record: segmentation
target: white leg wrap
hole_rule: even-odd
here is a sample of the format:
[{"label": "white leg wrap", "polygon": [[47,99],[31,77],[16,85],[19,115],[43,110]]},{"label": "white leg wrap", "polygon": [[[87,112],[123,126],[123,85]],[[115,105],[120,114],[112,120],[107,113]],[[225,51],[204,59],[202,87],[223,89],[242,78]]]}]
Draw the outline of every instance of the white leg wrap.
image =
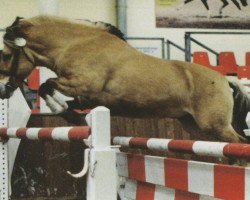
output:
[{"label": "white leg wrap", "polygon": [[55,100],[54,98],[49,95],[46,95],[46,105],[50,108],[52,112],[57,114],[60,113],[64,112],[66,109],[60,104],[56,101]]},{"label": "white leg wrap", "polygon": [[69,97],[64,95],[60,92],[58,90],[54,90],[54,92],[53,96],[47,95],[46,96],[46,102],[47,106],[51,109],[52,112],[56,113],[60,113],[66,111],[68,108],[68,104],[65,102],[71,100],[75,99],[73,97]]},{"label": "white leg wrap", "polygon": [[65,96],[61,93],[59,91],[55,90],[54,93],[55,94],[51,97],[66,110],[68,107],[67,103],[66,102]]}]

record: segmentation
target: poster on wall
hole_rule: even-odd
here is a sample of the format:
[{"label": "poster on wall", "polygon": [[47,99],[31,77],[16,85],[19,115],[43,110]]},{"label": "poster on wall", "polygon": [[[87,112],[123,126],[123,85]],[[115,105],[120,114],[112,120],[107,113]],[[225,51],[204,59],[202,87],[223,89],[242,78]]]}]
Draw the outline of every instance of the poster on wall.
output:
[{"label": "poster on wall", "polygon": [[129,44],[138,50],[148,55],[149,55],[160,58],[164,58],[164,40],[160,39],[150,39],[128,38],[127,41]]},{"label": "poster on wall", "polygon": [[250,2],[247,0],[155,0],[156,26],[157,27],[187,28],[204,28],[227,29],[249,29],[250,23]]}]

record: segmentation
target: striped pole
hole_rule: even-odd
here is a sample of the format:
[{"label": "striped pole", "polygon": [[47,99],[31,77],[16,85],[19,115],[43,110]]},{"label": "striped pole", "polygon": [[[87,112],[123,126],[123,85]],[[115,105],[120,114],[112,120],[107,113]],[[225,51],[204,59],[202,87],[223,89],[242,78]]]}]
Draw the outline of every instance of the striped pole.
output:
[{"label": "striped pole", "polygon": [[246,158],[250,158],[250,145],[248,144],[229,143],[221,142],[194,141],[190,140],[182,140],[164,139],[152,138],[130,137],[114,137],[113,142],[116,145],[121,145],[122,147],[139,148],[152,150],[167,151],[183,153],[187,153],[204,156],[223,157]]},{"label": "striped pole", "polygon": [[189,192],[175,189],[166,187],[164,186],[152,184],[145,182],[136,181],[128,179],[127,180],[124,188],[121,188],[121,192],[122,190],[124,195],[130,199],[143,200],[147,199],[148,200],[219,200],[219,199],[210,196],[194,193]]},{"label": "striped pole", "polygon": [[[119,176],[127,178],[130,180],[142,182],[144,186],[151,184],[156,185],[147,189],[147,191],[141,189],[140,187],[136,194],[136,198],[132,198],[130,199],[143,200],[153,200],[176,199],[174,198],[168,198],[167,194],[162,193],[158,190],[154,190],[155,187],[166,187],[190,193],[197,193],[190,196],[193,198],[187,198],[188,195],[182,198],[176,198],[179,199],[187,199],[198,200],[201,195],[205,195],[216,198],[228,200],[250,200],[250,170],[249,168],[211,163],[201,162],[171,158],[144,155],[118,152],[117,155],[117,170]],[[203,198],[207,200],[211,198]],[[126,198],[129,195],[125,194]]]},{"label": "striped pole", "polygon": [[59,140],[63,141],[80,140],[87,139],[89,136],[91,131],[89,126],[81,126],[77,127],[57,127],[51,128],[53,127],[43,128],[0,128],[0,135],[3,139],[14,138],[26,139],[35,140]]}]

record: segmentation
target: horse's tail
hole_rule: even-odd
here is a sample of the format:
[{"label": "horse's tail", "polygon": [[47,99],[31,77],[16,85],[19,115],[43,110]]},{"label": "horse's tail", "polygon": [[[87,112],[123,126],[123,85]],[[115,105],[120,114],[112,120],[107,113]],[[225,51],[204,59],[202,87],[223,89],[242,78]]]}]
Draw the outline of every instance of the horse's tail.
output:
[{"label": "horse's tail", "polygon": [[238,78],[229,78],[228,81],[229,81],[229,85],[232,90],[233,97],[234,101],[233,115],[233,119],[232,124],[234,128],[236,131],[244,136],[244,134],[243,130],[248,128],[248,127],[245,120],[247,115],[250,110],[250,97],[246,90],[245,90],[243,86],[237,79]]}]

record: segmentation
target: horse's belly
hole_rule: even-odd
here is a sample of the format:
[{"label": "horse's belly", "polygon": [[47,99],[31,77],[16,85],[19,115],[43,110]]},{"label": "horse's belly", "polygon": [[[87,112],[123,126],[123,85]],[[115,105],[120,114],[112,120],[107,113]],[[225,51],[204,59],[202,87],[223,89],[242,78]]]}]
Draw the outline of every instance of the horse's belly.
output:
[{"label": "horse's belly", "polygon": [[182,116],[189,112],[190,108],[185,102],[180,103],[175,101],[170,103],[166,101],[154,102],[146,103],[141,105],[141,104],[136,101],[134,102],[130,102],[122,100],[118,99],[120,100],[109,102],[105,101],[101,103],[101,104],[106,106],[111,109],[111,113],[114,115],[126,116],[131,117],[159,117],[163,118],[166,117],[173,118],[177,118]]}]

